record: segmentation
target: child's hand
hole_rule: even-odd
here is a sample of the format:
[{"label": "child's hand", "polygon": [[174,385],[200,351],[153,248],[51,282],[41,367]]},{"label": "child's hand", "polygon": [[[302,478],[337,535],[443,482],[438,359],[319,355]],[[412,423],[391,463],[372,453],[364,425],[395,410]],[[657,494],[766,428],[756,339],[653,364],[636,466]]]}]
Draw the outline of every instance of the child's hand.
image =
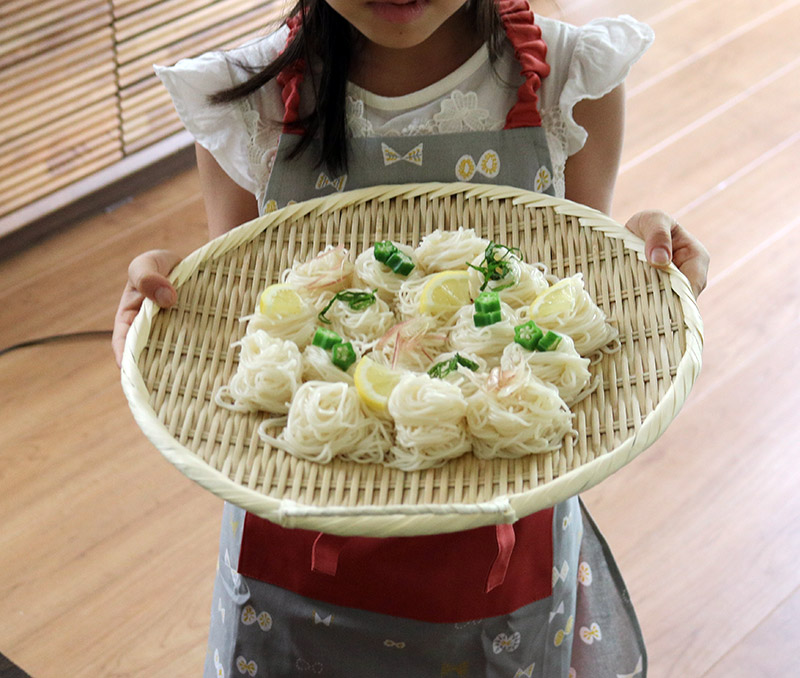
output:
[{"label": "child's hand", "polygon": [[698,240],[679,225],[672,217],[662,211],[650,210],[637,213],[627,221],[626,227],[645,241],[645,253],[649,263],[660,268],[667,267],[671,261],[688,278],[696,297],[706,287],[709,262],[709,254],[703,245]]},{"label": "child's hand", "polygon": [[127,333],[145,298],[149,298],[164,308],[173,305],[177,299],[177,293],[166,277],[172,269],[180,260],[179,255],[167,250],[153,250],[137,256],[131,263],[128,270],[128,281],[123,292],[115,317],[112,339],[112,347],[117,364],[120,367]]}]

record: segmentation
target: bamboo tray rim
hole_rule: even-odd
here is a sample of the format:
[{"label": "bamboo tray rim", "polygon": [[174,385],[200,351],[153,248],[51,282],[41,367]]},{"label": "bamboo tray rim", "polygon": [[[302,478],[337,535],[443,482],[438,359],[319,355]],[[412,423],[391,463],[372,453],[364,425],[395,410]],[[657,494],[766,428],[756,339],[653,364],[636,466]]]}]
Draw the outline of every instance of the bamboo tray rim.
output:
[{"label": "bamboo tray rim", "polygon": [[[461,503],[383,504],[379,506],[314,506],[270,496],[240,485],[204,462],[171,435],[150,404],[148,391],[137,364],[160,307],[146,299],[128,334],[121,365],[121,384],[137,424],[162,455],[187,477],[219,497],[284,527],[311,529],[333,534],[396,536],[450,532],[494,524],[509,523],[589,489],[624,466],[655,442],[680,410],[700,370],[704,328],[689,281],[672,263],[667,270],[670,288],[678,296],[683,314],[685,349],[676,368],[676,375],[655,407],[643,419],[637,431],[613,449],[533,489],[497,496],[487,502]],[[556,213],[576,217],[581,226],[601,231],[606,237],[618,239],[642,261],[646,261],[643,241],[611,218],[594,209],[563,199],[506,186],[460,183],[387,184],[348,191],[289,205],[246,223],[214,239],[184,258],[173,270],[169,280],[179,288],[204,262],[245,244],[278,223],[310,215],[320,215],[363,202],[424,197],[437,198],[462,194],[464,198],[511,199],[513,205],[552,208]]]}]

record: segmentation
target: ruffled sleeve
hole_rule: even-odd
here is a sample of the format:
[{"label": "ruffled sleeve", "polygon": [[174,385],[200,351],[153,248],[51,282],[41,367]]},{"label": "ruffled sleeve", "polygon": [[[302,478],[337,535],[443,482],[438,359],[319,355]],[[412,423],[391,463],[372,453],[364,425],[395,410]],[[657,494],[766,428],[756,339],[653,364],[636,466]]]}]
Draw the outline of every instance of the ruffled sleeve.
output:
[{"label": "ruffled sleeve", "polygon": [[197,142],[209,151],[228,175],[239,185],[257,195],[262,189],[258,168],[253,168],[253,149],[254,137],[260,134],[262,145],[271,146],[270,140],[263,140],[265,130],[269,130],[267,136],[273,137],[276,147],[281,127],[271,123],[281,120],[283,115],[280,94],[276,84],[271,82],[246,101],[217,105],[208,102],[208,96],[246,80],[249,74],[244,66],[264,67],[276,58],[285,46],[287,29],[284,27],[274,33],[227,52],[210,52],[194,58],[183,59],[171,67],[154,66],[156,74],[167,88],[181,121]]},{"label": "ruffled sleeve", "polygon": [[650,27],[629,16],[597,19],[579,27],[559,22],[542,21],[543,32],[548,43],[549,54],[559,56],[551,61],[553,69],[549,78],[549,100],[557,99],[565,135],[567,156],[574,154],[583,147],[587,138],[587,131],[575,122],[573,112],[575,104],[586,99],[598,99],[613,90],[625,80],[631,68],[651,45],[655,35]]}]

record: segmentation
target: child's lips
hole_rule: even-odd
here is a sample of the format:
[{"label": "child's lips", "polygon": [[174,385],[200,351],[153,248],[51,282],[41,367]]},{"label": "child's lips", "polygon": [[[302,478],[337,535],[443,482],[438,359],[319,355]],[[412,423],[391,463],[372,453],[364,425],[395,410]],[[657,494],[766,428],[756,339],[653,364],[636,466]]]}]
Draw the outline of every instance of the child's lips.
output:
[{"label": "child's lips", "polygon": [[408,23],[419,17],[422,13],[427,3],[423,0],[397,0],[393,2],[389,1],[370,2],[369,5],[377,16],[382,19],[392,23]]}]

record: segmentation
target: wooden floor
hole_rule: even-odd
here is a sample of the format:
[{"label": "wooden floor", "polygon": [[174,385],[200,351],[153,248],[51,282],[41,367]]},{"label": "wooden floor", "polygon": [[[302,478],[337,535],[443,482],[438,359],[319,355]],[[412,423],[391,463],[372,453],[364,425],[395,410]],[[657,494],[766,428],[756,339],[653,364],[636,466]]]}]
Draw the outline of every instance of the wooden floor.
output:
[{"label": "wooden floor", "polygon": [[[699,301],[707,329],[703,372],[681,415],[651,450],[584,497],[614,550],[631,591],[649,647],[651,678],[743,678],[800,676],[796,660],[800,639],[800,428],[797,424],[800,407],[800,185],[800,60],[796,46],[800,0],[564,0],[544,8],[579,24],[599,15],[631,13],[655,27],[657,42],[628,78],[628,131],[614,214],[620,221],[642,207],[663,207],[705,242],[712,254],[710,285]],[[201,675],[215,564],[220,502],[185,479],[155,452],[131,419],[107,341],[92,340],[27,348],[0,357],[0,650],[36,678],[187,678]],[[204,242],[203,208],[193,170],[0,263],[0,347],[41,335],[110,328],[129,259],[146,248],[167,247],[186,253]]]}]

